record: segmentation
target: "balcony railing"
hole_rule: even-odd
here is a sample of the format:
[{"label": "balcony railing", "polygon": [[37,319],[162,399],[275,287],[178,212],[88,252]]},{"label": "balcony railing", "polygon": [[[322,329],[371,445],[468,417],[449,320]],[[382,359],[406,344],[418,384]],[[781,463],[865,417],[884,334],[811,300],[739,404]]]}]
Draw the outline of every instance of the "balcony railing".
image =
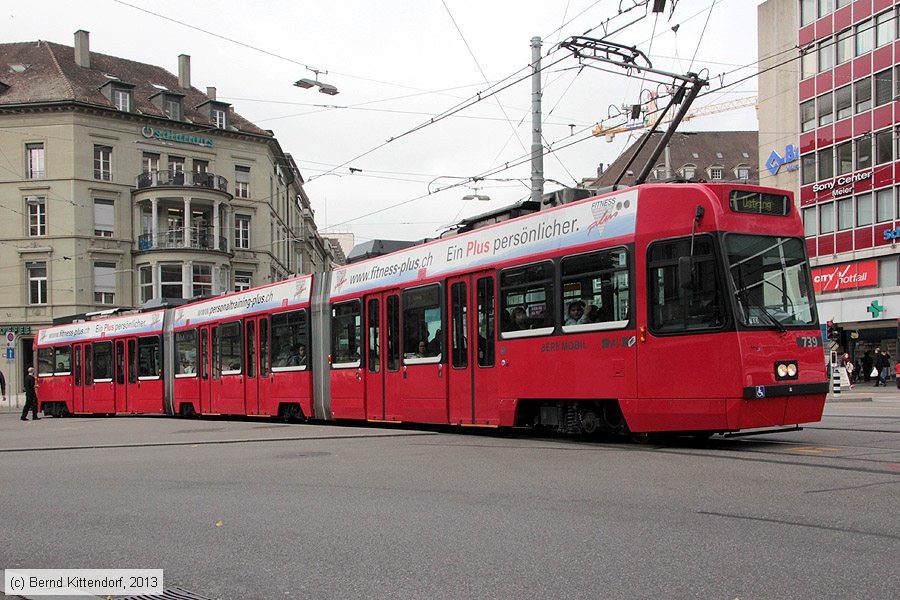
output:
[{"label": "balcony railing", "polygon": [[151,233],[142,234],[138,238],[138,250],[171,249],[187,248],[205,250],[213,250],[228,252],[228,242],[226,236],[219,236],[217,241],[213,233],[213,227],[195,227],[189,230],[189,243],[185,246],[184,229],[162,230],[157,232],[157,240],[154,246]]},{"label": "balcony railing", "polygon": [[228,179],[209,172],[201,173],[177,170],[160,170],[141,173],[136,179],[136,188],[143,189],[157,187],[197,187],[221,191],[228,193]]}]

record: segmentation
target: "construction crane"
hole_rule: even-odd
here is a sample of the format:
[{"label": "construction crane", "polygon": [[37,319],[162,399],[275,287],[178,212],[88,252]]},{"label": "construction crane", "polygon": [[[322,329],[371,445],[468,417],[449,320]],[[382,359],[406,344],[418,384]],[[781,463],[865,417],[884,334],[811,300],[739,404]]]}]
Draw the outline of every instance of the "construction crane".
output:
[{"label": "construction crane", "polygon": [[[687,121],[696,117],[719,113],[756,105],[758,101],[758,96],[751,96],[726,102],[708,105],[692,109],[685,114],[682,121]],[[598,137],[606,136],[608,141],[612,141],[615,134],[635,131],[651,127],[652,123],[646,116],[644,119],[619,126],[606,128],[599,124],[594,127],[592,131],[593,136]],[[648,113],[655,112],[655,97],[650,101]]]}]

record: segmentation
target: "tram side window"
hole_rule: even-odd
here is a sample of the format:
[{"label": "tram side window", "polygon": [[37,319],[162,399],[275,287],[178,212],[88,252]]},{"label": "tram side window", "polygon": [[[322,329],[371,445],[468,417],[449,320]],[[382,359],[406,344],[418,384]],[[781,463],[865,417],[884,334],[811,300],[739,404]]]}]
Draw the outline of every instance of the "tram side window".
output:
[{"label": "tram side window", "polygon": [[[654,243],[648,251],[648,284],[651,331],[658,333],[673,333],[720,328],[725,324],[725,305],[716,266],[714,247],[711,236],[695,236],[692,254],[690,238]],[[690,281],[680,281],[678,258],[693,256],[693,266]]]},{"label": "tram side window", "polygon": [[501,321],[501,330],[504,338],[521,337],[536,335],[546,335],[552,333],[554,326],[554,312],[553,308],[554,290],[554,268],[552,262],[542,262],[504,270],[500,275]]},{"label": "tram side window", "polygon": [[405,359],[420,359],[424,358],[433,359],[426,362],[438,362],[443,354],[443,336],[441,324],[441,288],[439,284],[403,291],[403,350]]},{"label": "tram side window", "polygon": [[197,370],[197,358],[198,354],[197,343],[197,330],[183,330],[175,333],[174,340],[175,338],[176,369],[175,367],[176,376],[196,376]]},{"label": "tram side window", "polygon": [[387,314],[387,367],[389,371],[396,371],[399,369],[400,357],[399,295],[389,295],[386,302]]},{"label": "tram side window", "polygon": [[116,378],[116,383],[120,385],[125,384],[125,345],[123,340],[119,340],[115,342]]},{"label": "tram side window", "polygon": [[561,267],[563,295],[562,318],[564,331],[576,331],[619,328],[626,326],[629,319],[630,278],[629,274],[627,252],[624,248],[567,257],[562,260]]},{"label": "tram side window", "polygon": [[140,379],[155,378],[159,378],[162,374],[162,368],[159,336],[152,336],[138,338],[138,375]]},{"label": "tram side window", "polygon": [[136,348],[136,343],[134,339],[130,339],[128,342],[128,352],[129,360],[128,379],[130,384],[136,383],[138,378],[138,354]]},{"label": "tram side window", "polygon": [[268,319],[262,317],[259,322],[259,373],[260,377],[264,377],[268,376],[269,366],[269,332]]},{"label": "tram side window", "polygon": [[349,367],[359,367],[361,363],[361,315],[360,304],[357,300],[332,306],[332,364],[334,368]]},{"label": "tram side window", "polygon": [[380,304],[379,299],[373,298],[368,301],[367,310],[368,334],[367,342],[368,354],[368,368],[369,372],[376,373],[380,371],[380,349],[381,345],[380,332]]},{"label": "tram side window", "polygon": [[59,346],[55,348],[55,354],[54,361],[55,375],[67,375],[71,374],[72,347],[67,345],[68,346]]},{"label": "tram side window", "polygon": [[38,353],[38,375],[45,377],[54,376],[54,348],[50,347],[45,347],[43,348],[39,348]]},{"label": "tram side window", "polygon": [[74,384],[77,388],[81,386],[81,347],[75,347],[74,366]]},{"label": "tram side window", "polygon": [[241,323],[237,322],[232,322],[221,325],[218,332],[218,351],[217,356],[219,363],[217,370],[223,375],[236,375],[241,373],[242,365],[242,338]]},{"label": "tram side window", "polygon": [[272,355],[272,370],[276,371],[306,369],[309,363],[308,334],[308,326],[307,313],[305,309],[271,315]]},{"label": "tram side window", "polygon": [[477,301],[478,335],[478,366],[483,367],[493,367],[495,363],[495,334],[494,281],[493,277],[486,277],[478,280],[476,285]]},{"label": "tram side window", "polygon": [[113,375],[113,345],[111,341],[108,342],[97,342],[93,344],[93,378],[95,382],[102,381],[106,382],[112,381]]},{"label": "tram side window", "polygon": [[468,302],[467,285],[464,281],[452,284],[451,291],[451,363],[454,368],[468,368]]},{"label": "tram side window", "polygon": [[84,346],[84,385],[89,386],[93,384],[92,353],[92,346],[88,344]]}]

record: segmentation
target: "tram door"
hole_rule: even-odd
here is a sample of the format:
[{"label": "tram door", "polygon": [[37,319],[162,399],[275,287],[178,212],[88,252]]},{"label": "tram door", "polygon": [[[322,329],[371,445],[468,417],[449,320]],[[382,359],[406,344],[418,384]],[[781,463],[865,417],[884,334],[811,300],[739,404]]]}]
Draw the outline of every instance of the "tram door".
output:
[{"label": "tram door", "polygon": [[494,279],[492,275],[480,274],[449,279],[447,288],[448,326],[448,342],[449,416],[451,424],[499,424],[499,406],[496,394],[496,373],[494,367],[494,341],[495,337],[494,314]]},{"label": "tram door", "polygon": [[213,327],[212,341],[213,355],[213,379],[218,380],[213,383],[212,405],[215,412],[222,414],[246,414],[244,379],[245,360],[242,328],[242,322],[234,321]]},{"label": "tram door", "polygon": [[116,411],[115,380],[115,370],[113,341],[102,341],[91,344],[90,361],[85,360],[85,368],[86,374],[90,371],[90,379],[86,378],[86,384],[84,388],[84,411],[96,413],[112,413]]},{"label": "tram door", "polygon": [[400,374],[399,305],[399,295],[395,293],[382,293],[366,297],[366,338],[365,345],[367,354],[366,397],[366,417],[370,420],[384,420],[395,421],[400,420],[399,403]]},{"label": "tram door", "polygon": [[[115,341],[115,381],[114,392],[115,412],[120,413],[128,412],[128,387],[126,386],[128,366],[125,349],[125,339],[120,339]],[[133,339],[132,341],[132,350],[133,348]]]},{"label": "tram door", "polygon": [[206,414],[212,413],[212,358],[211,345],[212,331],[214,327],[206,325],[200,328],[200,357],[199,362],[200,370],[200,414]]},{"label": "tram door", "polygon": [[73,378],[74,382],[73,391],[72,405],[70,409],[72,413],[83,412],[84,366],[82,357],[84,356],[87,350],[87,346],[83,344],[75,344],[73,348],[74,355],[73,364]]},{"label": "tram door", "polygon": [[247,415],[268,415],[277,413],[277,403],[271,402],[271,374],[269,370],[268,343],[268,317],[252,317],[244,320],[245,342],[245,410]]}]

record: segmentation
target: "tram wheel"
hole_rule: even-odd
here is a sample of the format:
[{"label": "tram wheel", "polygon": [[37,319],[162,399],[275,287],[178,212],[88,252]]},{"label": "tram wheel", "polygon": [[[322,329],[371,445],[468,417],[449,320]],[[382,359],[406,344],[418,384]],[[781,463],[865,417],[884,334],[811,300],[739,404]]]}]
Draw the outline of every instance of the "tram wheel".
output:
[{"label": "tram wheel", "polygon": [[580,420],[582,428],[585,434],[592,435],[598,431],[600,427],[600,420],[594,412],[590,411],[585,411],[580,416]]}]

